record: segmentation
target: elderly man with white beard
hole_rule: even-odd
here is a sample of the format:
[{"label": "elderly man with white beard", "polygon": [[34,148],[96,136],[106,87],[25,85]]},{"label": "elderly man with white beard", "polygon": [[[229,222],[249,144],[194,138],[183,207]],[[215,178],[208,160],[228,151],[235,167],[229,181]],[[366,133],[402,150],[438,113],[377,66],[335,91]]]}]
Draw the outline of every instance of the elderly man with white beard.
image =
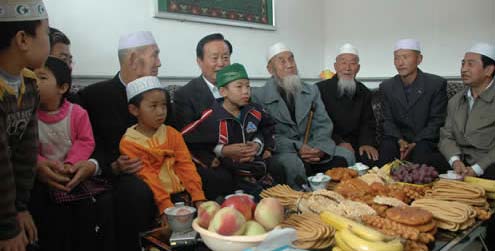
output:
[{"label": "elderly man with white beard", "polygon": [[[272,76],[263,87],[253,88],[252,93],[253,102],[260,104],[273,118],[277,123],[275,127],[275,146],[269,171],[279,183],[285,183],[296,189],[302,189],[301,185],[305,182],[307,174],[312,174],[325,171],[332,167],[352,165],[355,161],[354,154],[342,147],[336,146],[331,137],[333,125],[324,108],[318,88],[314,85],[310,85],[301,81],[298,75],[297,66],[292,51],[282,43],[276,43],[269,48],[267,55],[267,70]],[[310,120],[309,136],[306,143],[304,139],[308,122]],[[312,120],[309,118],[313,112]]]},{"label": "elderly man with white beard", "polygon": [[328,114],[334,125],[332,137],[336,144],[347,149],[355,154],[356,160],[370,166],[374,166],[379,156],[376,147],[376,123],[371,103],[372,95],[371,91],[363,84],[355,79],[360,67],[358,50],[352,45],[348,43],[339,48],[334,67],[337,75],[330,79],[322,81],[316,84],[320,91],[322,100]]}]

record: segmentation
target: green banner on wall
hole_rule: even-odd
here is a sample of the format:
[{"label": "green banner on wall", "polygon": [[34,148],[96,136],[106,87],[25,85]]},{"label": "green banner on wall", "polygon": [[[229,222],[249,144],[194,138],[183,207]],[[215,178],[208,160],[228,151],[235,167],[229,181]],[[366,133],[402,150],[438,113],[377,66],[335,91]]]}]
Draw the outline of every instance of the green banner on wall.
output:
[{"label": "green banner on wall", "polygon": [[[273,0],[157,0],[157,16],[161,17],[186,20],[217,23],[231,25],[235,25],[262,28],[263,25],[274,29],[274,25]],[[226,21],[221,23],[221,20]],[[200,17],[195,19],[194,17]],[[211,18],[210,20],[206,18]]]}]

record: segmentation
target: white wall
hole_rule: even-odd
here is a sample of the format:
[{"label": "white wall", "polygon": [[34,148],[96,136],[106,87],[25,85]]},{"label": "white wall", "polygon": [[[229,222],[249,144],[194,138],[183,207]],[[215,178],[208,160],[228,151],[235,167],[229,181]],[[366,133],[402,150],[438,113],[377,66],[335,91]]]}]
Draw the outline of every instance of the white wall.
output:
[{"label": "white wall", "polygon": [[361,0],[330,0],[325,2],[325,47],[324,58],[325,68],[333,69],[337,48],[347,41],[353,44],[360,50],[361,68],[358,77],[383,77],[395,75],[396,71],[393,64],[393,50],[395,41],[409,37],[419,39],[422,45],[424,58],[421,68],[426,71],[444,76],[459,76],[460,62],[464,54],[465,49],[469,48],[475,41],[488,41],[495,44],[495,0],[375,0],[371,1]]},{"label": "white wall", "polygon": [[50,17],[51,25],[65,31],[72,41],[72,48],[76,63],[74,71],[74,75],[112,75],[118,70],[117,51],[118,38],[121,34],[139,30],[152,30],[161,48],[161,57],[163,64],[159,74],[163,78],[177,77],[186,79],[200,74],[195,61],[195,47],[199,39],[205,35],[215,32],[221,32],[235,45],[232,61],[245,64],[251,77],[268,77],[265,67],[265,51],[268,46],[278,41],[284,41],[294,50],[301,75],[305,78],[317,78],[321,70],[325,68],[333,69],[336,48],[349,41],[359,48],[361,56],[361,70],[358,78],[388,77],[396,74],[392,52],[395,41],[401,38],[413,37],[422,41],[424,60],[421,69],[444,76],[458,76],[460,62],[464,50],[477,40],[483,40],[495,43],[495,0],[489,0],[293,0],[275,0],[277,31],[271,31],[153,18],[154,0],[86,0],[82,1],[70,0],[45,0]]},{"label": "white wall", "polygon": [[119,1],[97,0],[44,0],[50,17],[50,25],[61,29],[70,37],[75,61],[74,75],[113,75],[118,70],[117,49],[119,35],[139,30],[148,30],[152,31],[160,47],[162,64],[159,75],[163,77],[186,77],[197,76],[200,72],[196,64],[195,47],[200,38],[210,33],[221,32],[235,46],[231,62],[239,62],[246,65],[248,73],[253,77],[267,77],[265,55],[266,48],[275,42],[283,41],[295,51],[302,77],[316,78],[323,67],[323,60],[322,53],[324,49],[323,18],[323,0],[312,0],[308,1],[292,0],[276,1],[276,15],[277,31],[272,31],[208,24],[153,18],[154,0],[123,0]]}]

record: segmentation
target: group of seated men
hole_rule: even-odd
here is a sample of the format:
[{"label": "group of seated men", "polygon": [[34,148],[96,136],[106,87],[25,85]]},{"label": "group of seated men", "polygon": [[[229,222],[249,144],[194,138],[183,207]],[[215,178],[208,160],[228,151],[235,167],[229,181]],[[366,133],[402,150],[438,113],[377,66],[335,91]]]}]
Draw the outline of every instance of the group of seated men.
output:
[{"label": "group of seated men", "polygon": [[[495,70],[495,46],[485,43],[477,43],[465,52],[461,67],[461,76],[466,89],[447,100],[447,81],[441,77],[421,71],[418,67],[423,58],[419,41],[412,39],[397,40],[393,54],[397,75],[384,81],[380,86],[383,114],[383,136],[378,145],[376,134],[376,121],[371,103],[372,92],[355,78],[360,68],[358,50],[350,44],[344,44],[339,50],[334,64],[336,76],[313,85],[300,80],[294,52],[282,42],[269,47],[266,54],[266,67],[271,76],[262,87],[250,87],[246,69],[241,64],[231,64],[233,45],[218,32],[201,38],[196,47],[196,60],[202,74],[177,90],[172,98],[165,92],[166,109],[160,116],[175,129],[165,129],[167,133],[180,132],[188,149],[182,150],[190,154],[187,161],[194,163],[196,168],[193,175],[198,175],[202,191],[192,201],[196,206],[205,200],[218,200],[240,188],[256,196],[262,188],[278,183],[287,184],[299,191],[309,175],[335,167],[350,166],[360,161],[370,166],[381,165],[397,158],[433,165],[442,172],[451,168],[461,175],[495,178],[495,89],[493,85]],[[93,84],[79,91],[70,100],[81,105],[88,113],[96,145],[90,160],[81,162],[75,178],[83,180],[93,177],[103,177],[111,183],[111,197],[107,192],[91,198],[96,205],[90,207],[71,204],[69,215],[79,215],[82,208],[85,214],[95,215],[98,249],[139,250],[139,233],[149,228],[161,212],[157,211],[155,189],[138,175],[152,155],[130,156],[122,152],[121,140],[131,127],[138,131],[141,122],[139,102],[133,107],[129,94],[147,100],[145,93],[157,89],[157,74],[161,65],[159,47],[151,32],[141,31],[122,35],[119,42],[118,58],[121,68],[113,79]],[[18,94],[5,94],[3,86],[11,83],[11,72],[6,59],[17,53],[30,59],[31,54],[22,54],[24,38],[38,35],[20,31],[0,49],[0,94],[15,97],[24,93],[23,87]],[[52,162],[42,161],[37,163],[37,181],[52,189],[63,186]],[[71,66],[70,42],[61,32],[53,30],[50,54],[59,58]],[[14,223],[1,219],[0,224],[27,231],[30,241],[35,233],[30,216],[24,216]],[[11,248],[14,237],[0,233],[0,250],[24,250]],[[20,21],[45,20],[48,16],[38,9],[41,14],[32,19],[15,19]],[[48,231],[52,226],[44,226],[44,234],[61,233],[64,229]],[[22,163],[14,152],[12,164]],[[16,209],[23,213],[27,206],[19,207],[16,200]],[[169,196],[188,197],[187,192]],[[47,22],[42,21],[39,30],[47,26]],[[34,64],[24,63],[24,67],[32,68]],[[9,124],[15,120],[9,116]],[[26,44],[26,51],[32,48]]]}]

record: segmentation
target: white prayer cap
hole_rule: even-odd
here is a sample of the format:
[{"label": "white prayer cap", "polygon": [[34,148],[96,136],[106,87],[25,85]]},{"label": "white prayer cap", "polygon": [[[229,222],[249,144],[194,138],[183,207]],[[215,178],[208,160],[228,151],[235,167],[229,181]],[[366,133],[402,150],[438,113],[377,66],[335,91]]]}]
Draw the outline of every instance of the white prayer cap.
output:
[{"label": "white prayer cap", "polygon": [[156,44],[156,42],[151,32],[149,31],[139,31],[127,34],[121,36],[119,42],[119,50],[124,49],[134,48],[149,45]]},{"label": "white prayer cap", "polygon": [[358,50],[351,44],[350,43],[346,43],[339,48],[337,57],[338,56],[342,54],[355,54],[353,55],[359,56]]},{"label": "white prayer cap", "polygon": [[275,56],[280,53],[288,51],[290,52],[291,51],[286,45],[281,42],[278,42],[269,47],[268,52],[267,50],[266,59],[268,63],[274,56]]},{"label": "white prayer cap", "polygon": [[127,84],[126,90],[127,94],[127,100],[129,101],[134,97],[140,94],[153,89],[163,89],[163,88],[158,78],[154,76],[146,76],[137,79]]},{"label": "white prayer cap", "polygon": [[48,19],[48,14],[42,0],[2,0],[0,3],[0,22],[26,21],[34,21],[39,20]]},{"label": "white prayer cap", "polygon": [[493,44],[483,43],[477,43],[466,52],[470,52],[480,54],[492,59],[493,60],[495,61],[495,47]]},{"label": "white prayer cap", "polygon": [[396,51],[402,49],[413,50],[417,51],[421,51],[420,44],[420,43],[418,40],[414,39],[402,39],[396,42],[394,51]]}]

